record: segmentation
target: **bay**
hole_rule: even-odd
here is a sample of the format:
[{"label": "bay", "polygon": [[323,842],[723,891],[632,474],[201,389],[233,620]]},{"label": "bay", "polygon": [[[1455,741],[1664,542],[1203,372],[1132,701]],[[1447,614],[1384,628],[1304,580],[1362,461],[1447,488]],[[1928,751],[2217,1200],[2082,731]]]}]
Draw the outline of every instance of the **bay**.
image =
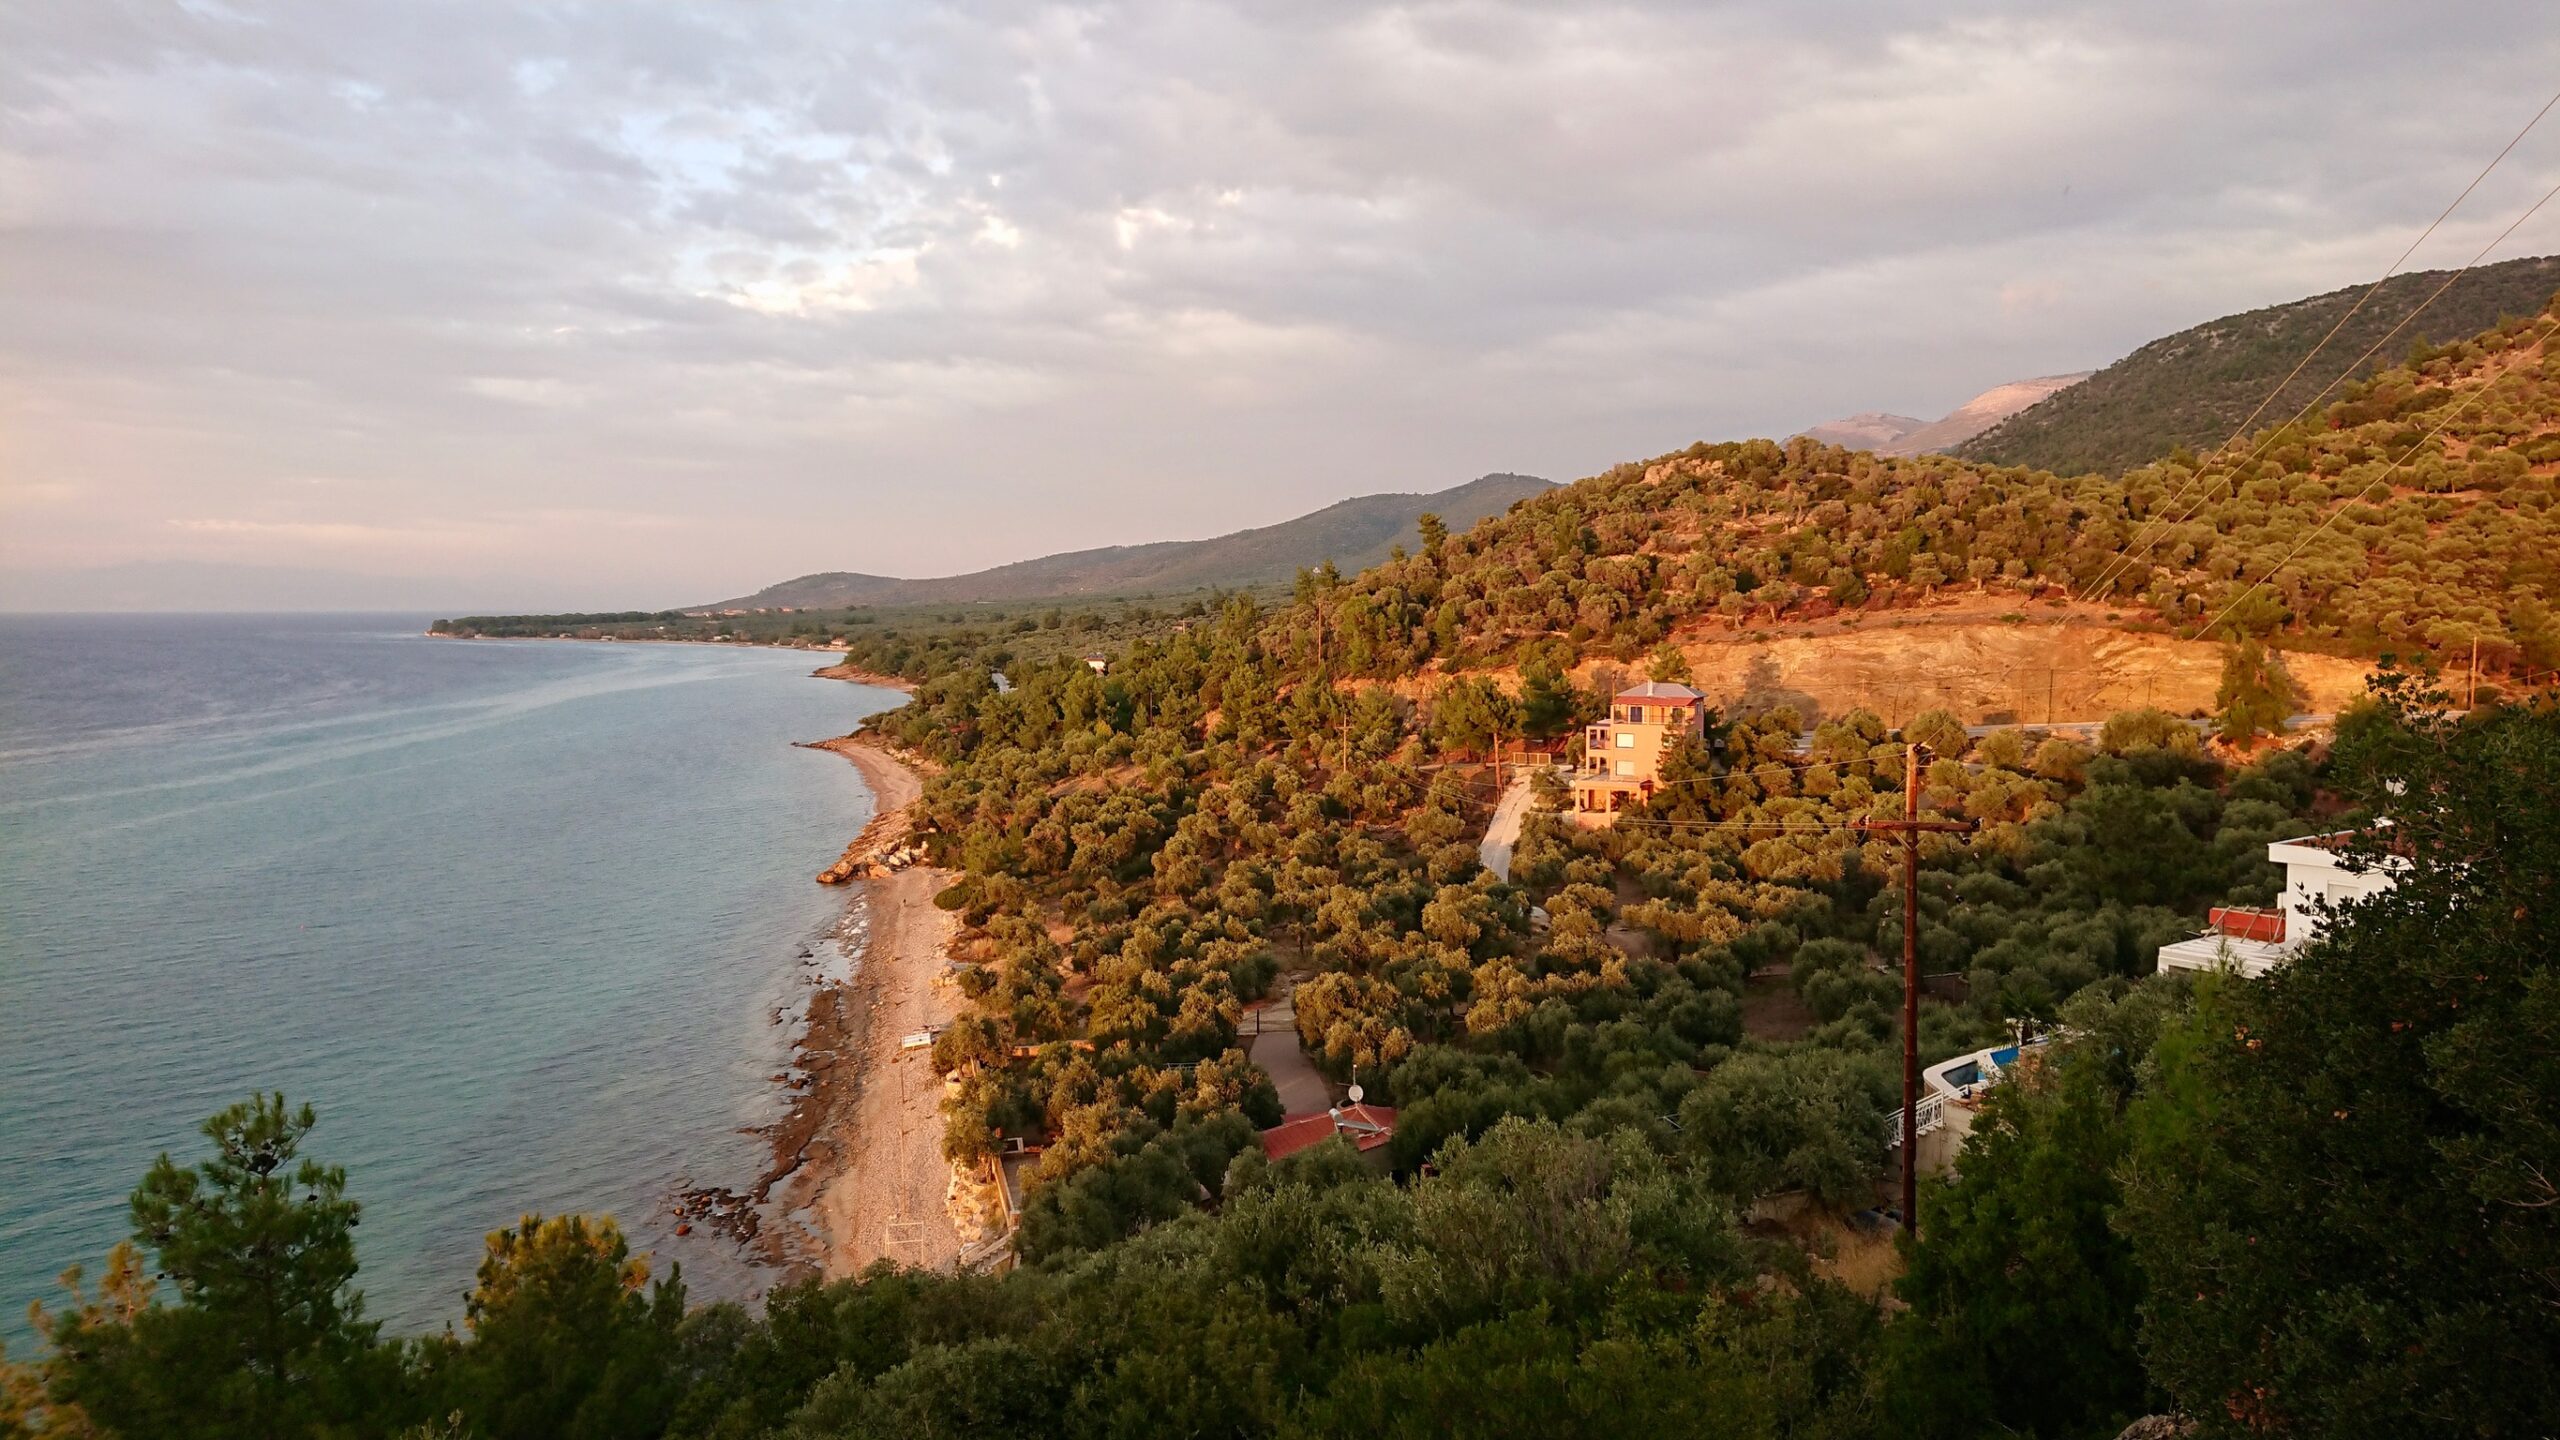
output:
[{"label": "bay", "polygon": [[842,898],[809,881],[869,817],[870,801],[853,766],[790,742],[841,734],[901,696],[810,677],[810,654],[734,647],[430,640],[423,616],[11,617],[0,621],[0,1335],[25,1336],[19,1313],[69,1263],[94,1263],[126,1231],[125,1198],[156,1154],[200,1155],[203,1117],[254,1092],[278,1090],[320,1112],[307,1152],[349,1168],[369,1314],[411,1333],[456,1320],[486,1233],[527,1211],[613,1213],[661,1265],[681,1260],[697,1295],[750,1294],[765,1277],[707,1233],[679,1239],[668,1201],[681,1185],[746,1185],[767,1158],[752,1128],[777,1116],[788,1035],[775,1016],[795,1004],[842,913]]}]

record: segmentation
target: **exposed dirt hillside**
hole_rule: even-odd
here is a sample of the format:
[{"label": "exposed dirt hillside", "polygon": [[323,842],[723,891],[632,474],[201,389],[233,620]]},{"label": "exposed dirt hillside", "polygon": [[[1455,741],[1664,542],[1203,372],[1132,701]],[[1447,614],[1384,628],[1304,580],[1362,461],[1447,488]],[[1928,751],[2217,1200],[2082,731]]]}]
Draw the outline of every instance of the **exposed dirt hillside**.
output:
[{"label": "exposed dirt hillside", "polygon": [[[2125,629],[2101,607],[2040,603],[2029,613],[2001,608],[2015,598],[1987,595],[1843,623],[1838,619],[1743,630],[1717,623],[1687,627],[1672,639],[1690,665],[1693,683],[1726,712],[1793,705],[1810,724],[1862,707],[1897,725],[1930,708],[1945,708],[1968,724],[2096,722],[2124,709],[2153,705],[2181,715],[2212,712],[2225,651],[2219,644]],[[2302,713],[2330,714],[2364,693],[2370,663],[2318,654],[2285,654],[2285,667],[2303,691]],[[1574,668],[1577,684],[1607,688],[1642,676],[1631,666],[1595,659]],[[1409,699],[1427,699],[1446,679],[1436,662],[1424,675],[1391,686]],[[1517,671],[1504,668],[1481,672],[1516,690]]]},{"label": "exposed dirt hillside", "polygon": [[[2013,623],[1978,618],[1916,619],[1901,625],[1814,628],[1756,639],[1709,634],[1678,637],[1697,686],[1728,708],[1793,703],[1811,719],[1863,707],[1897,724],[1929,708],[1945,708],[1969,723],[2096,721],[2128,707],[2156,706],[2181,714],[2212,710],[2224,655],[2216,644],[2111,628],[2093,617]],[[2289,671],[2307,693],[2306,711],[2327,714],[2364,692],[2367,664],[2325,656],[2286,656]]]}]

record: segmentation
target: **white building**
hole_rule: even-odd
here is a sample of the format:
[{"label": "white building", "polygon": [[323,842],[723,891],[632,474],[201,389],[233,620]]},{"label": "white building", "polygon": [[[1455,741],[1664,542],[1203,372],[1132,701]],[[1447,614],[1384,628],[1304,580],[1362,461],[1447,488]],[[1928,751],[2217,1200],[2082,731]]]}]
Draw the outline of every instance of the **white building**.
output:
[{"label": "white building", "polygon": [[2353,831],[2277,841],[2268,846],[2268,860],[2286,867],[2287,879],[2278,909],[2220,907],[2210,911],[2211,928],[2199,936],[2160,948],[2158,971],[2233,969],[2246,976],[2260,976],[2318,936],[2325,910],[2389,890],[2406,861],[2387,856],[2379,866],[2360,873],[2350,872],[2340,862]]}]

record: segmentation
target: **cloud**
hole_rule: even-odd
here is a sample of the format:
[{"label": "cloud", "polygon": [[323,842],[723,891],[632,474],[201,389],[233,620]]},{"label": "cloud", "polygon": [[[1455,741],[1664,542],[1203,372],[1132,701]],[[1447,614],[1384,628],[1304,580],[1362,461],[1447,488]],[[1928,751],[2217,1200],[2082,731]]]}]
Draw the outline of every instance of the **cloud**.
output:
[{"label": "cloud", "polygon": [[[1569,477],[1700,438],[1777,432],[1852,409],[1937,413],[1992,382],[2095,365],[2198,318],[2368,279],[2547,95],[2560,41],[2521,0],[2424,15],[2390,3],[2101,7],[1974,0],[1943,6],[1140,3],[764,5],[237,0],[224,7],[29,6],[0,11],[0,488],[55,498],[14,508],[0,563],[352,559],[388,529],[417,567],[500,560],[607,605],[688,601],[820,567],[931,574],[1052,550],[1261,524],[1360,491],[1439,487],[1497,467]],[[2456,263],[2560,171],[2560,128],[2523,146],[2416,263]],[[598,525],[614,513],[679,517],[670,528]]]}]

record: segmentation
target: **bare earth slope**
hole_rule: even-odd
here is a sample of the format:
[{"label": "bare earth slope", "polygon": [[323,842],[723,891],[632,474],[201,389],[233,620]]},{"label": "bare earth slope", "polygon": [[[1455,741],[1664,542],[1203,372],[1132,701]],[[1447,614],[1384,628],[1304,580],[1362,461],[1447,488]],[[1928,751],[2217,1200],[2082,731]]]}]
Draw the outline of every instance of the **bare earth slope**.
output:
[{"label": "bare earth slope", "polygon": [[[1748,640],[1707,630],[1678,640],[1698,687],[1728,707],[1794,703],[1808,723],[1863,707],[1899,724],[1928,709],[1945,708],[1966,723],[2064,723],[2100,720],[2118,711],[2151,705],[2182,714],[2212,711],[2225,653],[2219,644],[2116,628],[2098,607],[2039,607],[2036,618],[2003,622],[1982,605],[1930,607],[1886,625],[1806,624]],[[2371,667],[2362,661],[2298,652],[2284,656],[2288,671],[2305,690],[2305,712],[2330,714],[2362,693]]]}]

